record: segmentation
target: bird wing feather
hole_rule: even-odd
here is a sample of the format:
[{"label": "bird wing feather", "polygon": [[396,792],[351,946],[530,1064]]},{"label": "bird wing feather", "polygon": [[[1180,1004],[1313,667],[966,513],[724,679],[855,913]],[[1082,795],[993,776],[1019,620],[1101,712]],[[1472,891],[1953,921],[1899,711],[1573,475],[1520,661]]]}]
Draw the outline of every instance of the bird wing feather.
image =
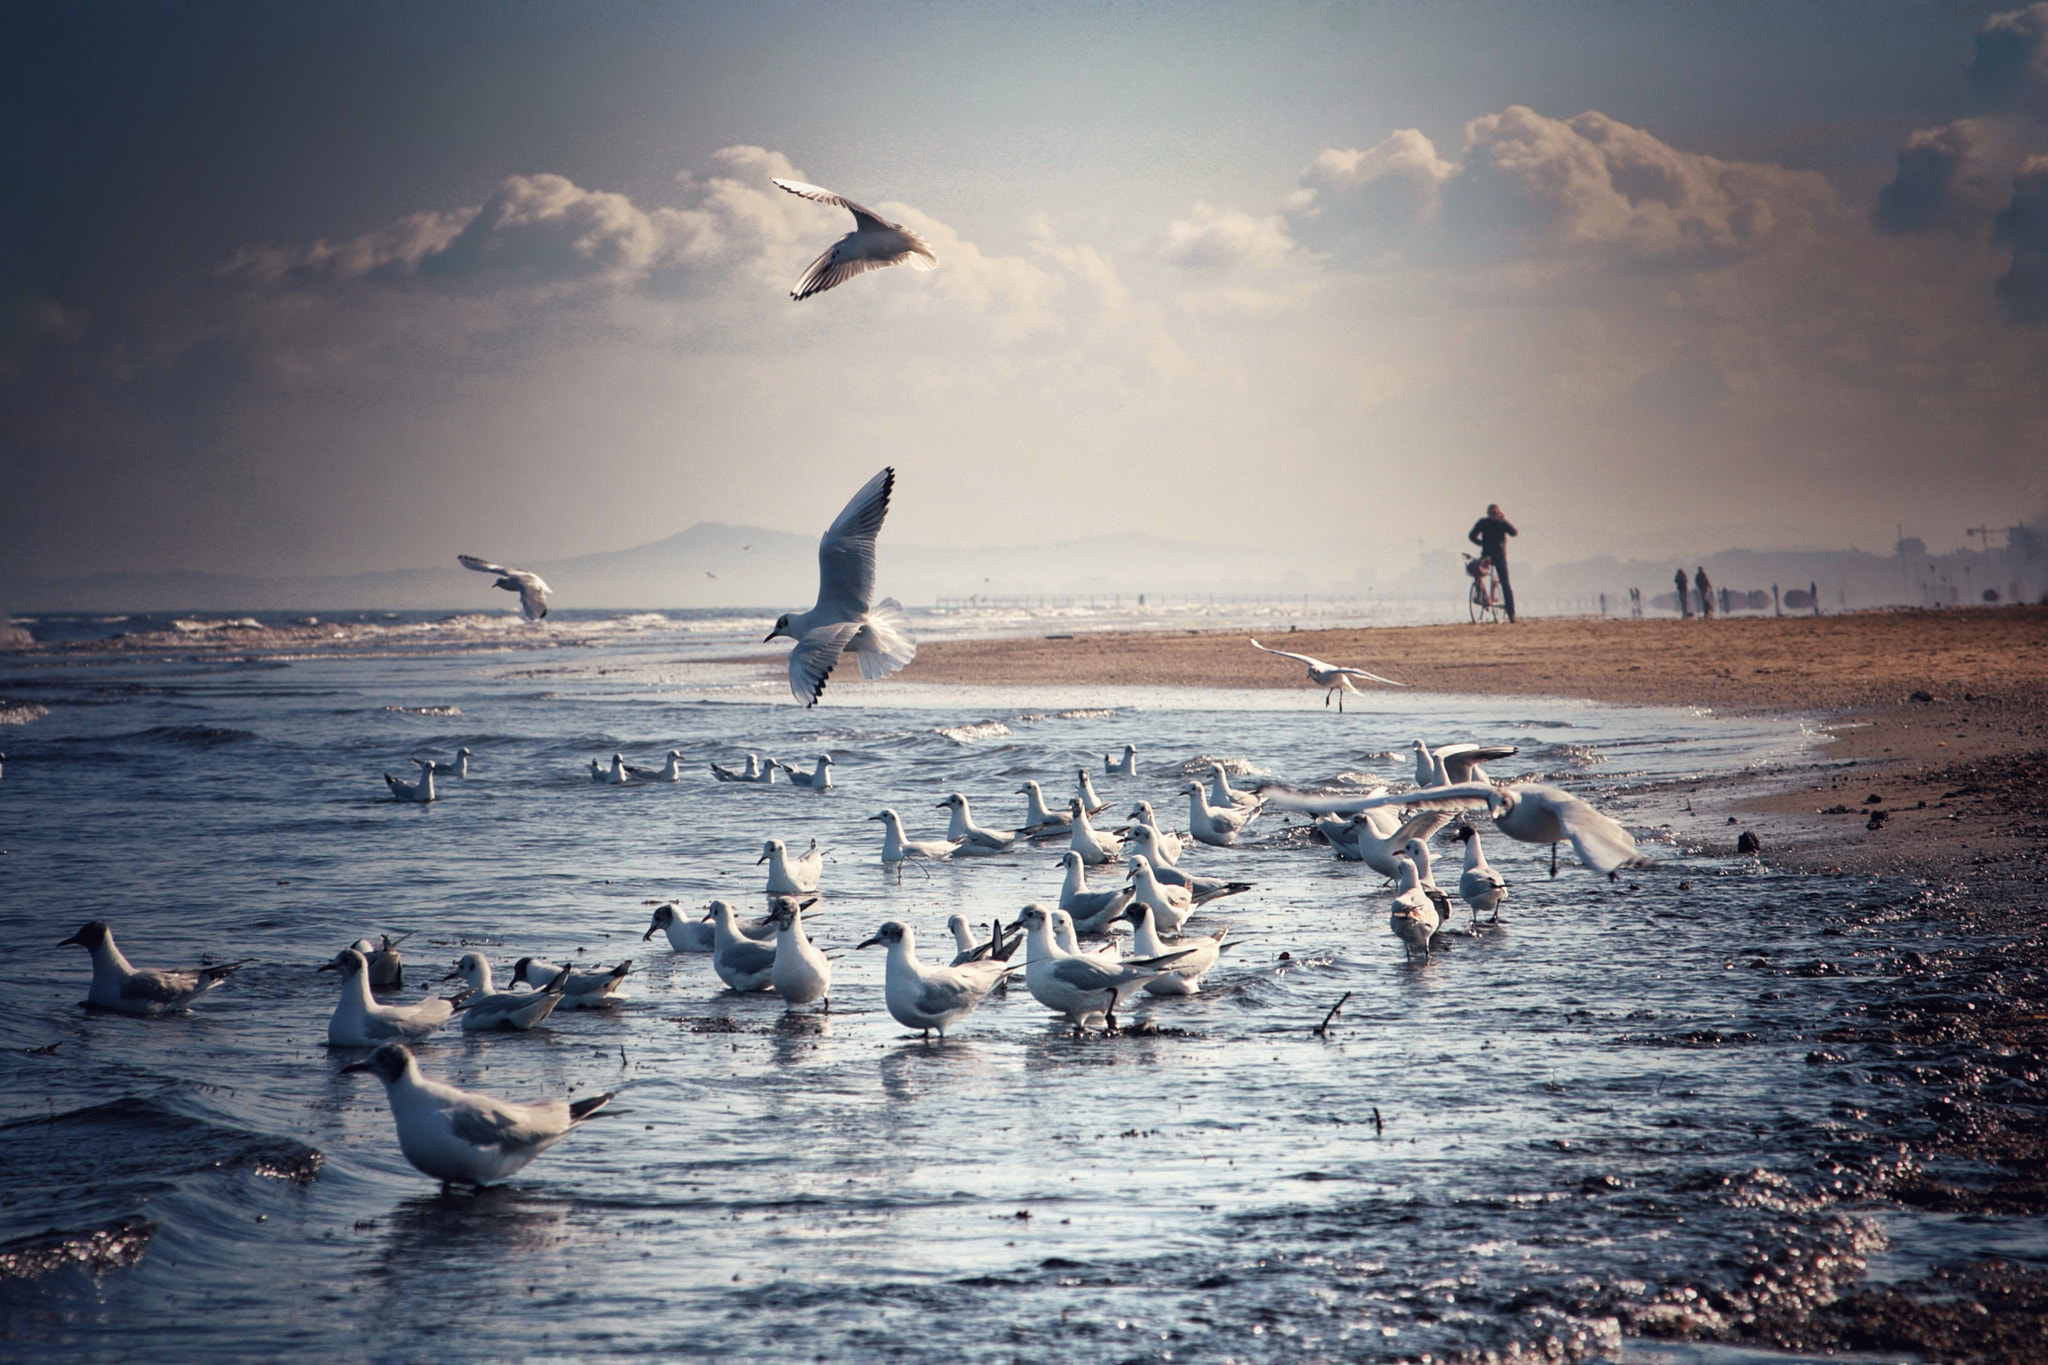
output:
[{"label": "bird wing feather", "polygon": [[827,680],[843,653],[846,645],[861,628],[858,621],[847,621],[815,628],[806,634],[788,656],[788,669],[791,689],[794,696],[808,705],[815,705],[825,688]]},{"label": "bird wing feather", "polygon": [[834,608],[845,618],[865,617],[871,606],[876,568],[875,541],[888,510],[894,477],[893,468],[884,467],[853,496],[822,537],[819,549],[820,579],[817,609]]}]

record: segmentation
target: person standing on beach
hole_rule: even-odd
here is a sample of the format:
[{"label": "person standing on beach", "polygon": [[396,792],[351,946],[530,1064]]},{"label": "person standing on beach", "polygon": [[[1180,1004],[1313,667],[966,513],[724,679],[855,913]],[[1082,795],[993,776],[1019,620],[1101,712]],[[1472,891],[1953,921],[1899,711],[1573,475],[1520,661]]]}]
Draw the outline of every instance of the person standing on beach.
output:
[{"label": "person standing on beach", "polygon": [[1511,624],[1517,619],[1505,548],[1505,537],[1518,535],[1517,529],[1503,517],[1499,504],[1488,505],[1486,516],[1475,523],[1467,537],[1470,542],[1480,547],[1482,556],[1491,560],[1501,588],[1503,606]]},{"label": "person standing on beach", "polygon": [[1675,571],[1674,580],[1679,608],[1683,618],[1690,619],[1692,615],[1689,596],[1690,590],[1687,577],[1681,567]]},{"label": "person standing on beach", "polygon": [[1702,565],[1696,568],[1695,581],[1703,619],[1712,619],[1714,613],[1712,587]]}]

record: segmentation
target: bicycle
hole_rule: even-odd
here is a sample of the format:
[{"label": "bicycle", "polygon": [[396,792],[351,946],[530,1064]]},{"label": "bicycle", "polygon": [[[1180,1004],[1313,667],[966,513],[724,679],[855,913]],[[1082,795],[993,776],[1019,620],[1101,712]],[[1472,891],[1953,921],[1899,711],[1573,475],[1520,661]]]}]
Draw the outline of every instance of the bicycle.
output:
[{"label": "bicycle", "polygon": [[1482,556],[1476,560],[1468,552],[1464,557],[1471,582],[1468,594],[1468,612],[1472,624],[1484,621],[1497,623],[1504,618],[1499,580],[1490,557]]}]

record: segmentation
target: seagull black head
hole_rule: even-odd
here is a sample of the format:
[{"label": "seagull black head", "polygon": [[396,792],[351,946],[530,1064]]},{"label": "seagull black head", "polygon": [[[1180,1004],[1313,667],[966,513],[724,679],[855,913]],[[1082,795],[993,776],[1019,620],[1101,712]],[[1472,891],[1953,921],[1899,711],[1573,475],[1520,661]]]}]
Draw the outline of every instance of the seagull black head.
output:
[{"label": "seagull black head", "polygon": [[403,1077],[414,1062],[414,1055],[402,1043],[388,1042],[378,1047],[365,1059],[342,1068],[340,1074],[367,1072],[374,1074],[387,1085],[393,1084]]},{"label": "seagull black head", "polygon": [[352,946],[339,951],[333,960],[316,969],[320,971],[339,971],[345,979],[367,970],[367,960],[361,952]]},{"label": "seagull black head", "polygon": [[890,921],[882,924],[875,935],[859,944],[858,949],[877,945],[892,946],[903,941],[907,931],[900,922]]},{"label": "seagull black head", "polygon": [[791,617],[786,613],[778,617],[771,632],[765,637],[763,643],[768,643],[779,637],[795,638],[789,629]]},{"label": "seagull black head", "polygon": [[80,945],[92,950],[97,949],[110,939],[110,929],[105,921],[94,920],[87,923],[73,935],[56,946]]}]

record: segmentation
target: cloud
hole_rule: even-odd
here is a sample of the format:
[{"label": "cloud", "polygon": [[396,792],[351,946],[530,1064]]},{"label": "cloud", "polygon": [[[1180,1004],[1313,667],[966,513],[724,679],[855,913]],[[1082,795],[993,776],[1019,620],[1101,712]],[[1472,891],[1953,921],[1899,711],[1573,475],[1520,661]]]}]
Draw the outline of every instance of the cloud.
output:
[{"label": "cloud", "polygon": [[1617,249],[1644,258],[1736,257],[1805,234],[1842,213],[1839,198],[1823,176],[1772,164],[1732,162],[1676,149],[1647,133],[1590,110],[1564,122],[1544,117],[1522,105],[1466,124],[1466,151],[1515,184],[1548,213],[1547,244],[1555,249]]},{"label": "cloud", "polygon": [[1464,170],[1461,164],[1441,158],[1433,142],[1417,129],[1398,129],[1366,150],[1327,148],[1301,173],[1305,188],[1289,203],[1292,208],[1311,211],[1319,190],[1353,190],[1378,183],[1400,186],[1408,193],[1415,221],[1425,222],[1434,217],[1441,204],[1441,186]]},{"label": "cloud", "polygon": [[1939,230],[1974,236],[1980,235],[2002,202],[2005,178],[2010,175],[2014,156],[1999,129],[1986,119],[1959,119],[1941,127],[1913,132],[1897,154],[1897,170],[1893,180],[1881,189],[1872,218],[1881,231],[1896,234],[1919,233]]},{"label": "cloud", "polygon": [[2048,3],[2035,3],[2021,9],[1994,14],[1986,19],[1977,34],[1975,55],[1969,70],[1972,90],[1991,107],[2005,109],[2021,107],[2048,108]]},{"label": "cloud", "polygon": [[1198,201],[1189,217],[1170,222],[1158,253],[1161,258],[1186,270],[1219,273],[1241,270],[1269,272],[1282,266],[1297,246],[1282,214],[1259,216],[1239,210],[1220,210]]},{"label": "cloud", "polygon": [[2009,319],[2021,323],[2048,323],[2048,156],[2029,157],[2014,178],[2012,201],[1995,218],[1993,239],[2012,253],[2009,270],[1995,282],[1994,289]]}]

